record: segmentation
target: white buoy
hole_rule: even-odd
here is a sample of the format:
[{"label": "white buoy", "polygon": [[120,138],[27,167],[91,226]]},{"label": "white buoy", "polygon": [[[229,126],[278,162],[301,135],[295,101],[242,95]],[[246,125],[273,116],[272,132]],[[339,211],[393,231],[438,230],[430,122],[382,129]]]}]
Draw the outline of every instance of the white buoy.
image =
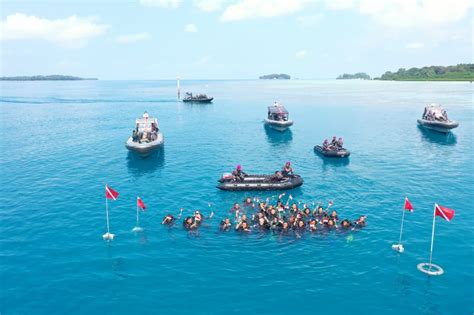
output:
[{"label": "white buoy", "polygon": [[104,240],[113,240],[115,235],[111,233],[108,232],[104,234],[103,237]]},{"label": "white buoy", "polygon": [[403,253],[404,252],[404,248],[402,244],[393,244],[392,247],[392,249],[400,253]]}]

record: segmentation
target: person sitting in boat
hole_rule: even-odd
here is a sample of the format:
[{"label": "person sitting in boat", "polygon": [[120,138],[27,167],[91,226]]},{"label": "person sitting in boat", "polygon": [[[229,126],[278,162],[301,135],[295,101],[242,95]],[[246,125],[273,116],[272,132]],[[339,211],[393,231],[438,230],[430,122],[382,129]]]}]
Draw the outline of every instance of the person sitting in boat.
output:
[{"label": "person sitting in boat", "polygon": [[140,140],[146,142],[148,142],[148,134],[145,130],[145,132],[143,132]]},{"label": "person sitting in boat", "polygon": [[343,148],[343,138],[341,137],[340,136],[337,142],[337,147],[339,148]]},{"label": "person sitting in boat", "polygon": [[246,173],[242,171],[241,165],[237,165],[236,169],[232,172],[233,178],[234,180],[239,181],[243,181],[245,176],[247,176],[247,174]]},{"label": "person sitting in boat", "polygon": [[285,177],[285,178],[291,176],[289,175],[294,175],[293,170],[291,166],[291,164],[288,160],[288,162],[286,162],[281,172],[282,176]]},{"label": "person sitting in boat", "polygon": [[335,136],[333,136],[331,143],[332,146],[337,146],[337,137]]},{"label": "person sitting in boat", "polygon": [[275,174],[271,176],[271,180],[274,181],[279,181],[283,179],[285,177],[283,176],[281,171],[277,171],[274,173]]},{"label": "person sitting in boat", "polygon": [[132,141],[134,142],[138,142],[139,138],[139,136],[137,130],[134,129],[132,132]]},{"label": "person sitting in boat", "polygon": [[327,140],[326,138],[323,142],[323,148],[324,150],[328,150],[329,144],[328,138]]}]

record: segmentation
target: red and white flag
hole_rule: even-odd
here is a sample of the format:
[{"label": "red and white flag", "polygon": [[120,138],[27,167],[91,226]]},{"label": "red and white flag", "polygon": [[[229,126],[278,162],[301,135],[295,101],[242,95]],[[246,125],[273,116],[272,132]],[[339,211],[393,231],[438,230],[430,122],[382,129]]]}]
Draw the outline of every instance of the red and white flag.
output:
[{"label": "red and white flag", "polygon": [[411,203],[407,197],[405,197],[404,208],[404,209],[409,211],[412,212],[413,212],[414,209]]},{"label": "red and white flag", "polygon": [[114,190],[110,187],[107,184],[105,187],[105,195],[107,199],[109,199],[116,200],[119,194],[118,192]]},{"label": "red and white flag", "polygon": [[146,207],[144,203],[141,198],[137,196],[137,206],[141,208],[143,210],[147,209],[146,208]]},{"label": "red and white flag", "polygon": [[437,204],[435,204],[435,216],[439,216],[449,222],[454,217],[455,211],[452,209],[441,206]]}]

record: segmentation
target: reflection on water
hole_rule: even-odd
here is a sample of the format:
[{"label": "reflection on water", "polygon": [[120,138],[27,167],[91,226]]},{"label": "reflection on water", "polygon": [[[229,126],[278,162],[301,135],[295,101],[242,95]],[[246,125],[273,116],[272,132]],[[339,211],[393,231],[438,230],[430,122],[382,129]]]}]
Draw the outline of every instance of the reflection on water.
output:
[{"label": "reflection on water", "polygon": [[346,166],[350,164],[350,159],[348,158],[331,158],[325,157],[319,154],[318,155],[322,157],[323,163],[323,167],[329,166],[327,167],[336,166],[334,167]]},{"label": "reflection on water", "polygon": [[421,139],[426,142],[443,145],[456,145],[457,141],[457,138],[455,134],[451,132],[446,133],[436,132],[438,131],[429,130],[423,127],[418,125],[418,129],[421,135]]},{"label": "reflection on water", "polygon": [[272,129],[272,128],[265,124],[264,123],[264,127],[267,138],[269,143],[273,145],[285,144],[289,144],[292,141],[293,137],[292,130],[288,129],[282,132],[277,130]]},{"label": "reflection on water", "polygon": [[144,159],[134,152],[128,151],[127,160],[127,164],[129,172],[135,175],[145,175],[151,173],[157,169],[163,167],[165,162],[165,151],[163,146]]}]

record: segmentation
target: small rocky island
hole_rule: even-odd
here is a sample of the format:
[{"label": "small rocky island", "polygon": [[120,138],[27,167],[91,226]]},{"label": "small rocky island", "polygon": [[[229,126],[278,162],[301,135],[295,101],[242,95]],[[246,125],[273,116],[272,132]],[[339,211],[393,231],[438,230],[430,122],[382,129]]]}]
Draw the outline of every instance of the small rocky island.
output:
[{"label": "small rocky island", "polygon": [[259,79],[282,79],[287,80],[291,79],[291,76],[287,74],[267,74],[269,75],[264,75],[259,77]]},{"label": "small rocky island", "polygon": [[33,76],[22,76],[4,77],[0,77],[0,80],[7,81],[60,81],[81,80],[97,80],[97,78],[84,78],[66,75],[37,75]]},{"label": "small rocky island", "polygon": [[369,75],[363,72],[358,72],[360,73],[351,74],[347,74],[339,75],[336,79],[340,80],[343,79],[358,79],[369,80],[371,79]]}]

